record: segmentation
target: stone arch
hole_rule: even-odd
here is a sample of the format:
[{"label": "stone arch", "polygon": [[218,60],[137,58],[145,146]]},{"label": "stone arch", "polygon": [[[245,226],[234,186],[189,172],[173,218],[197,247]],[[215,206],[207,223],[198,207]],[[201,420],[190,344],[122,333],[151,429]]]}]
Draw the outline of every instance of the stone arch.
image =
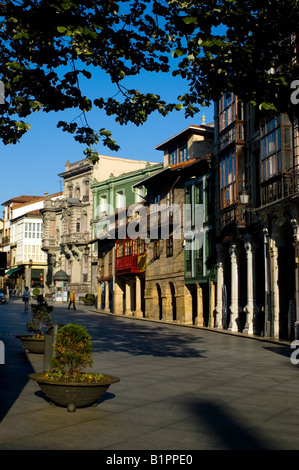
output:
[{"label": "stone arch", "polygon": [[163,308],[162,293],[162,289],[159,283],[157,282],[155,285],[155,292],[157,303],[157,316],[159,320],[162,320],[163,318]]},{"label": "stone arch", "polygon": [[170,299],[171,305],[170,303],[171,310],[170,312],[172,316],[172,320],[175,321],[177,321],[177,308],[176,295],[176,291],[175,286],[173,282],[169,282],[170,295]]},{"label": "stone arch", "polygon": [[293,234],[293,229],[290,218],[286,213],[276,219],[273,224],[272,237],[276,248],[278,269],[279,303],[279,325],[278,323],[279,338],[284,339],[294,339],[294,326],[292,323],[292,305],[295,301],[295,292],[296,288],[295,281],[295,252]]}]

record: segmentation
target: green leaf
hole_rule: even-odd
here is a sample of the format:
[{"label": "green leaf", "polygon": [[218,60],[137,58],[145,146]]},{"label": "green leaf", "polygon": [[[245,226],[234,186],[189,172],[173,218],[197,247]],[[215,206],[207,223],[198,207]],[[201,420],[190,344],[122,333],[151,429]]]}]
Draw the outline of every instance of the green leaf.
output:
[{"label": "green leaf", "polygon": [[185,17],[184,19],[183,17],[183,22],[186,24],[198,24],[198,19],[195,17]]},{"label": "green leaf", "polygon": [[173,59],[174,58],[175,58],[183,55],[183,51],[181,49],[177,48],[172,52]]}]

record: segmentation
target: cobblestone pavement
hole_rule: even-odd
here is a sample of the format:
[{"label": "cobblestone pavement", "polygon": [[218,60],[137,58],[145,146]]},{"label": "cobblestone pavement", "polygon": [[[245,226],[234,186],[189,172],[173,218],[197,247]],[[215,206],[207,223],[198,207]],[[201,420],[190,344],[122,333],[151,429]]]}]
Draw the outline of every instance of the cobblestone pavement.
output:
[{"label": "cobblestone pavement", "polygon": [[91,307],[79,305],[76,311],[66,309],[66,304],[54,305],[53,320],[60,323],[76,322],[85,325],[93,340],[94,370],[120,377],[120,382],[111,386],[96,407],[81,408],[72,413],[63,408],[50,406],[35,382],[27,379],[29,373],[43,369],[43,355],[27,354],[16,335],[27,332],[25,325],[31,314],[24,312],[22,302],[15,298],[7,305],[0,305],[0,339],[5,345],[5,364],[0,364],[0,450],[101,450],[110,451],[149,450],[153,451],[242,450],[291,450],[299,448],[299,404],[297,398],[299,368],[290,361],[291,350],[289,344],[258,340],[201,329],[102,314]]}]

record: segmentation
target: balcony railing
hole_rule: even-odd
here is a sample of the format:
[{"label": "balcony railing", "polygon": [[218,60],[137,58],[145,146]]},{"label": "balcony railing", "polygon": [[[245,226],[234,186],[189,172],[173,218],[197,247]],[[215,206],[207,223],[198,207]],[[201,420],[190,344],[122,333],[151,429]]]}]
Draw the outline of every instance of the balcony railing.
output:
[{"label": "balcony railing", "polygon": [[261,183],[261,207],[283,199],[298,194],[299,196],[299,165],[296,166],[287,171],[279,173],[279,174]]},{"label": "balcony railing", "polygon": [[75,232],[76,233],[66,234],[61,236],[61,243],[62,245],[69,244],[87,244],[90,239],[90,235],[89,233]]},{"label": "balcony railing", "polygon": [[233,205],[229,206],[221,211],[220,214],[220,221],[221,227],[222,229],[227,228],[231,226],[239,227],[243,227],[246,225],[245,212],[245,206],[241,204],[237,203]]}]

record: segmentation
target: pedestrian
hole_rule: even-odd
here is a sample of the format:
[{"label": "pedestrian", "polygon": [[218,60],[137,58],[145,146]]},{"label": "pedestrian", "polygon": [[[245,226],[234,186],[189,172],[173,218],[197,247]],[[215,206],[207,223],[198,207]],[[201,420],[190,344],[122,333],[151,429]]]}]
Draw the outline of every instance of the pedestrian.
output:
[{"label": "pedestrian", "polygon": [[5,291],[5,299],[6,303],[9,303],[9,288],[10,287],[6,286]]},{"label": "pedestrian", "polygon": [[70,294],[70,299],[68,308],[69,310],[72,303],[73,305],[74,310],[76,310],[75,302],[76,300],[75,294],[75,290],[72,290]]},{"label": "pedestrian", "polygon": [[24,301],[25,308],[25,312],[28,311],[29,303],[29,302],[31,298],[29,288],[30,287],[26,286],[24,292],[23,291],[23,296],[22,300]]}]

